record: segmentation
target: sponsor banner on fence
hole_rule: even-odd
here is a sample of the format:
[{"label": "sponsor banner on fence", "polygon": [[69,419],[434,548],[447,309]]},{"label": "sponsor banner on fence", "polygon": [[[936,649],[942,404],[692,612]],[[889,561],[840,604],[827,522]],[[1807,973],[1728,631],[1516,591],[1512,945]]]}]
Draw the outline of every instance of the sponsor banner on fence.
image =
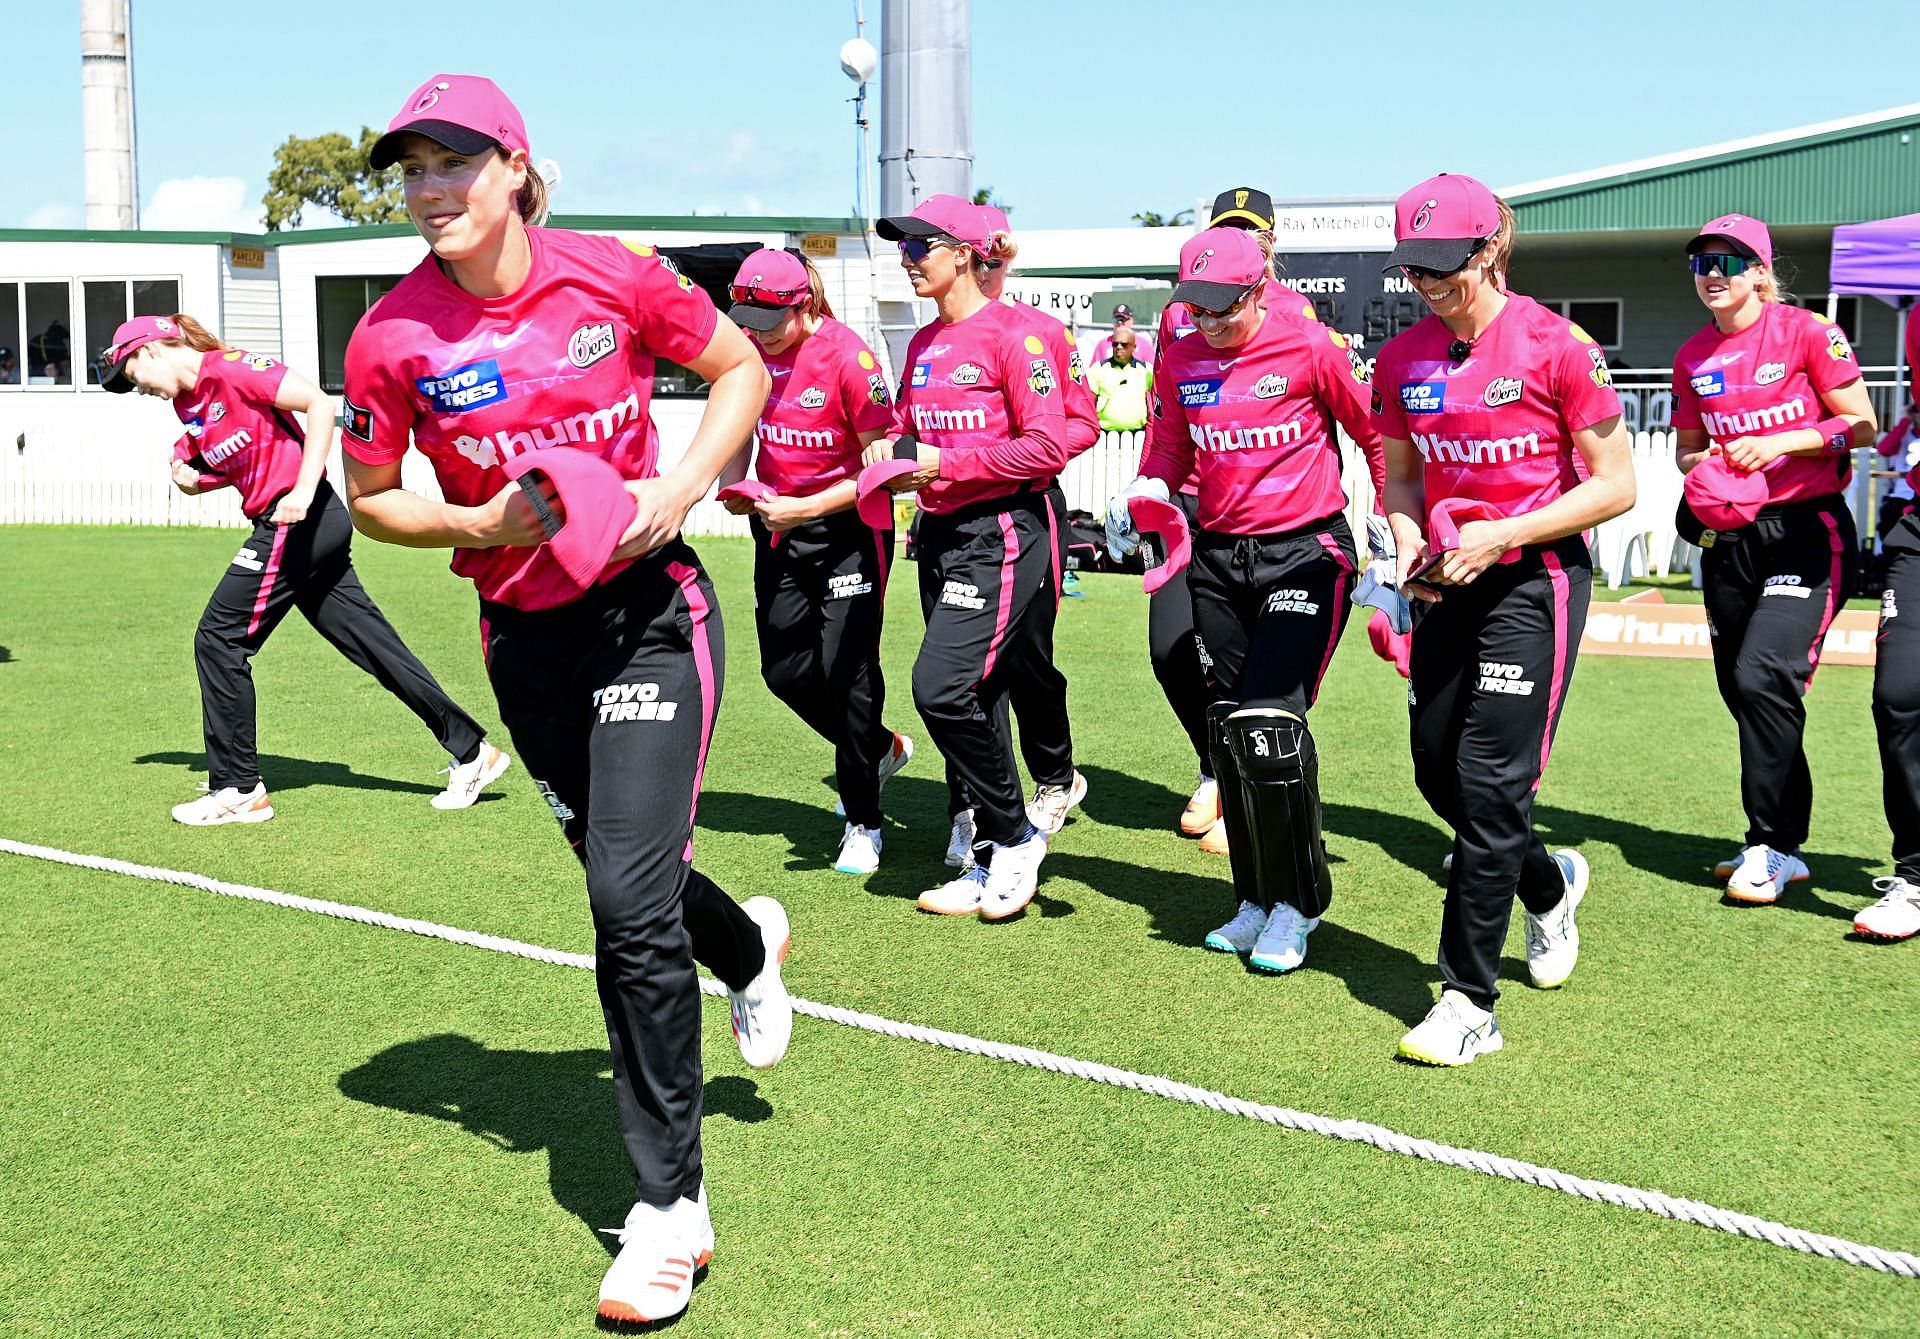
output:
[{"label": "sponsor banner on fence", "polygon": [[[1659,591],[1646,591],[1616,603],[1594,602],[1590,607],[1580,650],[1582,655],[1645,656],[1667,658],[1711,659],[1711,642],[1705,607],[1697,605],[1668,605]],[[1864,666],[1874,665],[1878,618],[1874,611],[1844,610],[1838,614],[1825,639],[1819,663]]]}]

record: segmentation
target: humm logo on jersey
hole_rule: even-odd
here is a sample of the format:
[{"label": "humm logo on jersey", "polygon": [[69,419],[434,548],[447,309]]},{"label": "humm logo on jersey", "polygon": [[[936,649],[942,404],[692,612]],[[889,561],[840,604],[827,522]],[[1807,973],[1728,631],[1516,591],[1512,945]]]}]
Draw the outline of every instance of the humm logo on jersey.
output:
[{"label": "humm logo on jersey", "polygon": [[486,359],[461,366],[450,371],[416,379],[416,386],[436,413],[453,414],[509,399],[496,359]]},{"label": "humm logo on jersey", "polygon": [[1404,412],[1412,414],[1436,414],[1444,411],[1446,386],[1444,382],[1424,381],[1400,384],[1399,390]]}]

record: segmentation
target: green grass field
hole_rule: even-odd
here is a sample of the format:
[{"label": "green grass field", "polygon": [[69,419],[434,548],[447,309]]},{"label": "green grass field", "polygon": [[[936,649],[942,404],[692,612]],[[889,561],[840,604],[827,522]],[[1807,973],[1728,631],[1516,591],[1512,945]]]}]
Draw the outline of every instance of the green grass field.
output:
[{"label": "green grass field", "polygon": [[[1147,667],[1138,580],[1096,576],[1064,607],[1059,637],[1091,796],[1057,841],[1036,906],[1004,926],[926,918],[911,898],[943,873],[944,793],[930,747],[891,787],[885,868],[868,881],[834,875],[829,753],[758,682],[745,544],[703,543],[732,635],[727,691],[700,811],[699,863],[735,895],[777,894],[796,925],[788,982],[806,997],[1054,1051],[1674,1194],[1889,1248],[1920,1250],[1920,944],[1873,946],[1846,933],[1887,859],[1865,669],[1824,668],[1809,703],[1818,806],[1807,857],[1816,877],[1769,910],[1724,905],[1708,871],[1741,835],[1732,732],[1705,663],[1593,658],[1581,665],[1537,815],[1550,843],[1580,846],[1594,867],[1578,975],[1555,994],[1526,987],[1518,929],[1508,951],[1504,1053],[1451,1073],[1395,1063],[1393,1045],[1433,999],[1443,834],[1411,784],[1402,684],[1353,628],[1316,711],[1337,902],[1299,973],[1269,980],[1198,946],[1228,908],[1224,865],[1172,834],[1192,764]],[[595,998],[587,974],[148,882],[0,857],[0,1334],[535,1336],[591,1333],[595,1289],[630,1191]],[[679,1332],[708,1336],[1905,1335],[1920,1333],[1920,1285],[1684,1224],[1061,1077],[801,1020],[787,1062],[764,1074],[743,1069],[719,1004],[708,1004],[705,1142],[719,1253]],[[581,952],[592,947],[581,877],[523,769],[465,813],[429,808],[442,758],[414,719],[293,619],[257,663],[264,769],[281,817],[258,827],[186,830],[166,816],[203,775],[190,631],[238,532],[12,528],[0,532],[0,835],[373,907]],[[468,707],[492,723],[470,591],[431,556],[359,543],[362,575],[409,642]],[[918,613],[901,579],[887,640],[895,722],[920,738],[906,686]]]}]

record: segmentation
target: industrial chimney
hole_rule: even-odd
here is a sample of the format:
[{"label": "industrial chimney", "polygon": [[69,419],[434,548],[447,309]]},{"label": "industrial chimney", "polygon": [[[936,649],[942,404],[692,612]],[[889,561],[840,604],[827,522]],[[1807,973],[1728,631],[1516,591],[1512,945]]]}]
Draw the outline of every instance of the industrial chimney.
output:
[{"label": "industrial chimney", "polygon": [[948,193],[970,198],[972,193],[970,0],[884,0],[882,30],[881,216],[906,214],[930,194]]},{"label": "industrial chimney", "polygon": [[129,0],[81,0],[83,130],[87,229],[130,230],[137,227],[137,180],[135,162]]}]

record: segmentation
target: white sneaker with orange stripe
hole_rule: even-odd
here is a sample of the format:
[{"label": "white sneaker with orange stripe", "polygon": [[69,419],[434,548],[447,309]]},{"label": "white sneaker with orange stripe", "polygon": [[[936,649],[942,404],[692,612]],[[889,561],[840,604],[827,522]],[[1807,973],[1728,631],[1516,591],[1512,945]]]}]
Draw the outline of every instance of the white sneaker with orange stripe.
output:
[{"label": "white sneaker with orange stripe", "polygon": [[603,1278],[597,1312],[604,1319],[629,1323],[652,1323],[680,1315],[688,1306],[696,1273],[710,1262],[714,1252],[714,1236],[703,1183],[695,1200],[683,1197],[668,1209],[636,1202],[621,1229],[601,1229],[619,1240],[622,1247]]},{"label": "white sneaker with orange stripe", "polygon": [[233,787],[225,787],[196,799],[172,807],[171,816],[175,821],[192,826],[212,826],[230,823],[256,823],[272,819],[275,815],[263,783],[257,783],[251,790],[243,792]]},{"label": "white sneaker with orange stripe", "polygon": [[485,787],[505,773],[511,765],[511,756],[484,740],[473,761],[463,764],[454,759],[445,771],[449,778],[444,790],[431,798],[431,805],[437,809],[446,810],[464,809],[474,804]]}]

